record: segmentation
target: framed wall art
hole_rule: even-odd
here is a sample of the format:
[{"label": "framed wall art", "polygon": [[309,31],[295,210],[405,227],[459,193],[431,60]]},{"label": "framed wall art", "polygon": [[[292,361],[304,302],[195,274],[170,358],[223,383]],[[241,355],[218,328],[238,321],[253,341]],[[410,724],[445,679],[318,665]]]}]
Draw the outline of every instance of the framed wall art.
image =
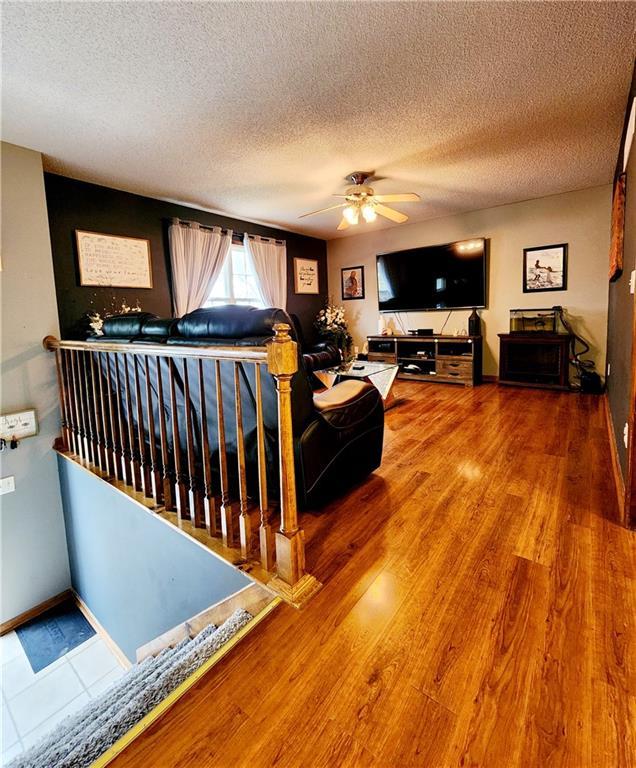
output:
[{"label": "framed wall art", "polygon": [[567,266],[568,244],[561,244],[524,248],[523,273],[523,293],[531,293],[553,291],[563,291],[567,289]]},{"label": "framed wall art", "polygon": [[153,288],[152,277],[150,241],[146,239],[75,230],[80,280],[80,286],[93,286],[127,288]]},{"label": "framed wall art", "polygon": [[341,278],[342,300],[365,299],[364,276],[364,266],[357,266],[355,267],[349,267],[341,269]]},{"label": "framed wall art", "polygon": [[294,258],[294,285],[296,294],[319,294],[319,285],[318,264],[318,260],[299,258]]}]

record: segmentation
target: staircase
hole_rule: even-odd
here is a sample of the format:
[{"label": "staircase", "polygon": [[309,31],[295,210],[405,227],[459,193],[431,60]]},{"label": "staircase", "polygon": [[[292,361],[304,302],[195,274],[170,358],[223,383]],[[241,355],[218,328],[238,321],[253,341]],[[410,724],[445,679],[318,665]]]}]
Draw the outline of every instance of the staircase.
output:
[{"label": "staircase", "polygon": [[219,650],[254,617],[245,610],[239,607],[219,627],[209,624],[193,638],[185,637],[173,647],[166,647],[156,655],[147,657],[133,667],[102,694],[76,713],[68,717],[40,742],[13,760],[6,768],[33,768],[46,766],[50,768],[83,768],[89,766],[122,737]]}]

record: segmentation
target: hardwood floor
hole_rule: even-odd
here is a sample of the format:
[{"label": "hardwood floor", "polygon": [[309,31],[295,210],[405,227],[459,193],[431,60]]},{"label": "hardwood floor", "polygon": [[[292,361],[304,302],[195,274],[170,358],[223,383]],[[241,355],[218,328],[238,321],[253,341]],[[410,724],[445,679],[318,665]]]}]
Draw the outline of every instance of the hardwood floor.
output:
[{"label": "hardwood floor", "polygon": [[384,463],[375,476],[320,514],[304,514],[308,567],[325,585],[302,613],[284,605],[275,611],[184,698],[114,761],[116,768],[159,766],[392,766],[526,768],[551,766],[615,768],[636,765],[636,536],[619,526],[602,401],[599,397],[484,386],[473,389],[399,382],[397,392],[404,402],[388,412]]}]

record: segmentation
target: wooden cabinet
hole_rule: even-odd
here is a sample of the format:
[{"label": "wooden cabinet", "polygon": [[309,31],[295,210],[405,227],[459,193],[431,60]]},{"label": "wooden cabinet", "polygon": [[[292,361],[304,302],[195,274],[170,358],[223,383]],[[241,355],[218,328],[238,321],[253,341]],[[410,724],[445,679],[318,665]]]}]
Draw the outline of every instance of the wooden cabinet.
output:
[{"label": "wooden cabinet", "polygon": [[569,352],[571,340],[570,334],[562,333],[521,333],[499,334],[500,342],[499,384],[562,390],[569,390]]},{"label": "wooden cabinet", "polygon": [[482,336],[416,336],[367,336],[369,352],[367,357],[371,361],[398,364],[400,368],[398,378],[433,382],[462,384],[470,387],[482,382]]}]

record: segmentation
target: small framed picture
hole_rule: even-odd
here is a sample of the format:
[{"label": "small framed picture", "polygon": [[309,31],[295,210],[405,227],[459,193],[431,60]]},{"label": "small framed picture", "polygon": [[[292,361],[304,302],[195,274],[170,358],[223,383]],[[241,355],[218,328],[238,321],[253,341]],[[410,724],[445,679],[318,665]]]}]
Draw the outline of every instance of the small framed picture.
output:
[{"label": "small framed picture", "polygon": [[319,285],[318,264],[318,260],[299,258],[294,258],[294,282],[296,294],[319,294]]},{"label": "small framed picture", "polygon": [[364,299],[365,295],[364,284],[364,266],[355,266],[341,269],[342,300]]},{"label": "small framed picture", "polygon": [[567,265],[568,243],[528,248],[524,248],[523,282],[523,293],[529,293],[555,291],[563,291],[567,289]]}]

